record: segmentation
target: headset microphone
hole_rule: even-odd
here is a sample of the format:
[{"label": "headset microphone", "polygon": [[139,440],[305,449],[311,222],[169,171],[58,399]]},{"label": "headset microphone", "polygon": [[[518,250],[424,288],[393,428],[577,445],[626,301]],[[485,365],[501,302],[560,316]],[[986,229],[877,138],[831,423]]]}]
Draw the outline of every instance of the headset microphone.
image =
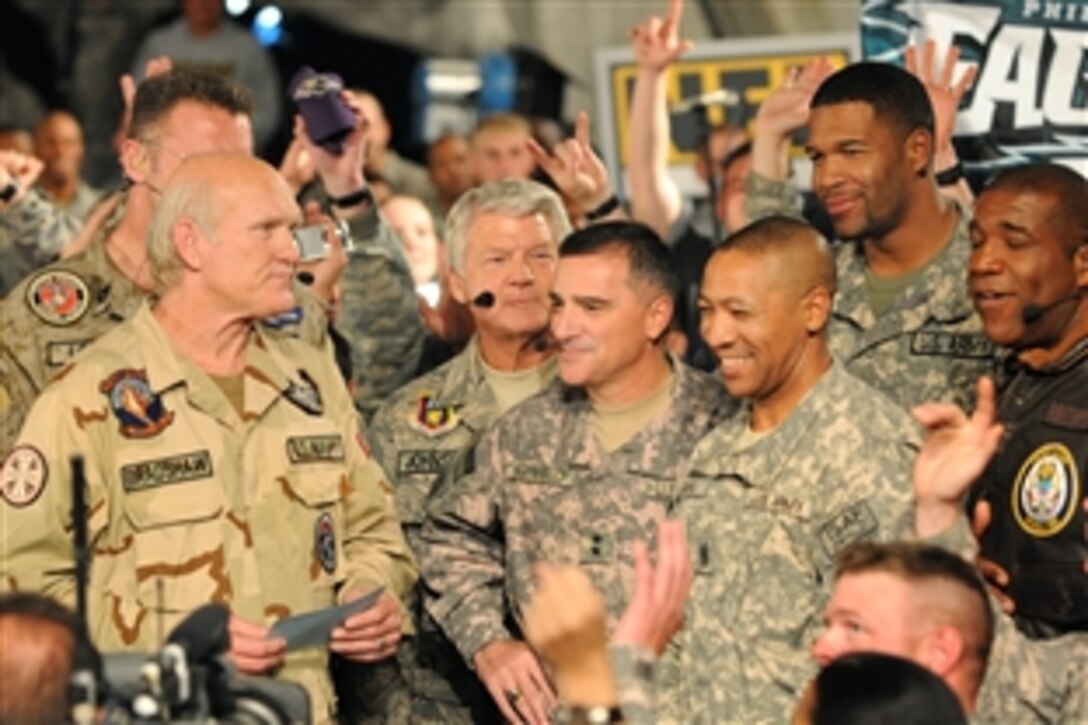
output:
[{"label": "headset microphone", "polygon": [[484,291],[479,294],[470,301],[474,306],[482,308],[489,308],[493,307],[496,301],[495,296],[491,291]]},{"label": "headset microphone", "polygon": [[1021,319],[1023,324],[1028,325],[1032,324],[1042,318],[1045,314],[1051,310],[1071,302],[1079,301],[1081,297],[1079,290],[1076,294],[1062,298],[1055,302],[1049,304],[1043,305],[1035,303],[1030,303],[1024,306],[1021,311]]}]

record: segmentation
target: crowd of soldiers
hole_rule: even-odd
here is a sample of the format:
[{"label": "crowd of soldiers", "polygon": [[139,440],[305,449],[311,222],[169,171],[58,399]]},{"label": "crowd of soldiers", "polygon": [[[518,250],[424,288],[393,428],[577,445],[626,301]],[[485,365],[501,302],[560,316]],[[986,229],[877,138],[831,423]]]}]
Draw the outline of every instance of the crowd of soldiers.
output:
[{"label": "crowd of soldiers", "polygon": [[[87,222],[67,254],[20,279],[0,307],[1,588],[75,603],[71,456],[83,456],[91,559],[86,634],[100,651],[145,650],[202,603],[230,608],[230,660],[240,673],[288,679],[307,688],[314,722],[790,722],[846,722],[843,708],[880,699],[861,674],[889,664],[856,653],[892,655],[920,671],[893,669],[975,723],[1080,723],[1088,718],[1088,181],[1062,165],[1028,164],[1003,171],[971,199],[951,148],[951,118],[971,78],[933,72],[933,47],[907,69],[866,61],[835,70],[822,58],[793,71],[759,108],[745,156],[743,198],[716,205],[729,234],[711,241],[692,281],[677,262],[675,190],[647,182],[625,210],[579,118],[574,136],[546,150],[517,125],[491,127],[516,139],[513,165],[538,166],[548,185],[499,167],[454,198],[441,223],[446,252],[438,307],[420,309],[403,247],[384,219],[363,170],[370,124],[359,102],[345,96],[358,121],[339,154],[312,142],[300,118],[295,141],[320,182],[322,204],[300,204],[290,174],[253,157],[249,96],[223,79],[166,68],[138,85],[119,156],[126,187]],[[0,181],[13,180],[0,212],[2,244],[56,250],[67,229],[27,187],[34,160],[0,153]],[[667,65],[689,47],[677,35],[680,1],[633,33],[645,104]],[[291,649],[269,629],[279,619],[357,600],[376,591],[376,603],[332,629],[327,647]],[[806,220],[787,158],[791,137],[804,128],[815,194],[834,239]],[[29,687],[0,692],[0,722],[48,705]],[[306,260],[295,232],[307,223],[323,229],[322,260]],[[447,361],[417,376],[428,336],[456,350]],[[710,372],[687,364],[699,345],[711,355]],[[692,297],[694,328],[676,321]]]}]

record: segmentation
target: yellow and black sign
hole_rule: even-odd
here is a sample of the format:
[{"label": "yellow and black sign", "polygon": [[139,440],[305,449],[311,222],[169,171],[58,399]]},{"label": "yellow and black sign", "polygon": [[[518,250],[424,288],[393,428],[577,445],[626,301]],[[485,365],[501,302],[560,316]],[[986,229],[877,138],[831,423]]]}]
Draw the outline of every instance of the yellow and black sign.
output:
[{"label": "yellow and black sign", "polygon": [[[666,81],[667,100],[670,108],[701,95],[723,88],[734,92],[739,102],[730,106],[712,106],[670,114],[671,143],[669,157],[669,166],[688,166],[694,162],[700,140],[709,125],[725,122],[738,125],[750,125],[760,104],[781,82],[790,68],[802,66],[809,59],[825,55],[836,68],[844,67],[855,55],[856,37],[849,33],[817,36],[761,38],[701,42],[693,52],[673,64]],[[628,49],[604,49],[597,54],[597,76],[604,100],[599,110],[602,151],[611,170],[617,172],[626,167],[628,160],[631,105],[638,68]]]}]

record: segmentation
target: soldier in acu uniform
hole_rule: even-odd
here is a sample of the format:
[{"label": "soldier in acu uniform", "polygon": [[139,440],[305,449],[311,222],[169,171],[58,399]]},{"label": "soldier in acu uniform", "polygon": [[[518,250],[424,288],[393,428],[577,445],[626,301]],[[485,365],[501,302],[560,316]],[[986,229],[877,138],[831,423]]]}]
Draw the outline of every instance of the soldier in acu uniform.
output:
[{"label": "soldier in acu uniform", "polygon": [[[420,531],[429,499],[445,476],[456,477],[482,435],[502,413],[545,387],[555,376],[554,349],[545,340],[550,310],[550,293],[559,243],[571,230],[560,198],[544,186],[524,179],[489,183],[465,193],[450,212],[447,228],[453,296],[469,306],[477,331],[465,350],[445,365],[405,386],[384,403],[369,425],[368,437],[375,455],[392,478],[397,506],[410,546],[421,556]],[[423,613],[418,592],[414,598],[417,632],[406,640],[400,658],[413,695],[413,722],[437,723],[493,721],[499,717],[489,695],[432,618]]]},{"label": "soldier in acu uniform", "polygon": [[477,672],[507,719],[546,723],[556,698],[535,654],[523,641],[518,622],[531,594],[534,563],[581,564],[604,595],[611,628],[630,596],[633,579],[632,544],[650,538],[665,513],[665,501],[693,444],[734,408],[717,381],[666,356],[660,344],[672,316],[676,281],[666,246],[646,227],[625,221],[591,226],[572,235],[562,244],[554,285],[551,330],[557,344],[560,380],[500,418],[484,437],[475,454],[475,470],[461,481],[436,493],[421,535],[426,607]]},{"label": "soldier in acu uniform", "polygon": [[807,152],[812,162],[812,186],[841,241],[835,251],[839,289],[832,312],[829,336],[831,351],[851,372],[907,409],[925,401],[942,400],[968,405],[976,377],[992,372],[997,358],[993,344],[985,336],[966,289],[965,274],[970,246],[967,231],[968,213],[942,194],[934,158],[946,146],[951,150],[948,118],[936,118],[926,90],[945,100],[940,107],[954,109],[959,97],[945,87],[928,89],[910,73],[887,63],[855,63],[824,79],[830,69],[813,62],[763,102],[757,115],[747,202],[749,219],[799,210],[799,191],[788,179],[784,148],[793,132],[808,124]]},{"label": "soldier in acu uniform", "polygon": [[782,217],[760,220],[734,236],[712,255],[705,270],[700,298],[702,333],[718,360],[720,373],[730,394],[748,401],[742,413],[729,419],[697,443],[675,501],[676,514],[686,523],[695,561],[695,578],[686,626],[662,661],[658,685],[662,719],[669,722],[781,722],[812,673],[806,650],[829,586],[836,552],[859,539],[891,539],[909,531],[910,491],[907,484],[916,448],[912,420],[894,403],[847,372],[830,354],[826,337],[835,289],[835,268],[826,241],[806,223]]},{"label": "soldier in acu uniform", "polygon": [[283,640],[268,638],[268,625],[280,618],[334,605],[384,587],[376,605],[335,628],[329,649],[351,659],[374,663],[394,655],[404,621],[400,601],[415,581],[416,569],[394,513],[391,491],[380,468],[361,441],[357,415],[330,355],[306,342],[270,336],[257,321],[295,306],[292,287],[298,255],[290,230],[300,222],[300,212],[282,178],[264,162],[239,154],[201,156],[184,161],[163,191],[149,236],[149,258],[158,300],[139,304],[133,315],[65,366],[36,402],[0,473],[5,536],[0,571],[5,587],[38,590],[70,602],[73,596],[68,457],[78,453],[86,459],[89,534],[93,556],[89,590],[91,636],[102,650],[152,650],[158,637],[200,604],[219,601],[231,608],[231,657],[243,673],[276,675],[302,683],[310,693],[316,722],[330,722],[336,711],[323,648],[285,652]]}]

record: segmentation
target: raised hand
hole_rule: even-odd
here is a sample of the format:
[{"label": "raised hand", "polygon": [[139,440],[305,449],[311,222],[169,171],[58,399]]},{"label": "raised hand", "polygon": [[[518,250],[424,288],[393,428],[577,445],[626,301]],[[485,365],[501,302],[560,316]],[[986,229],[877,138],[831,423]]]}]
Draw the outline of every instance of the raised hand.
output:
[{"label": "raised hand", "polygon": [[693,580],[690,555],[682,523],[674,520],[666,520],[659,523],[656,564],[651,564],[645,543],[637,542],[635,546],[636,570],[634,593],[612,636],[612,641],[617,644],[630,644],[651,650],[660,656],[671,639],[683,626],[685,608]]},{"label": "raised hand", "polygon": [[925,88],[934,111],[935,121],[935,150],[939,152],[951,146],[957,110],[962,99],[975,80],[978,70],[978,65],[970,65],[963,70],[958,79],[954,79],[955,68],[960,55],[960,49],[954,44],[947,49],[939,74],[936,67],[936,43],[932,40],[927,40],[922,47],[921,58],[915,45],[908,46],[905,56],[905,68],[919,79]]},{"label": "raised hand", "polygon": [[550,666],[564,701],[573,705],[613,705],[616,696],[607,649],[605,629],[605,610],[602,598],[582,569],[576,566],[555,567],[541,564],[537,569],[538,585],[525,612],[523,626],[528,641]]},{"label": "raised hand", "polygon": [[527,141],[529,150],[538,166],[550,176],[561,193],[580,207],[583,212],[591,211],[610,198],[613,192],[604,164],[592,148],[590,141],[590,121],[587,113],[581,110],[576,117],[575,136],[556,145],[550,154],[533,139]]},{"label": "raised hand", "polygon": [[978,383],[976,409],[969,418],[957,405],[931,403],[915,407],[910,413],[928,432],[915,463],[913,476],[916,507],[916,534],[923,537],[938,533],[952,523],[962,510],[963,502],[971,485],[981,474],[1000,444],[1004,429],[996,420],[996,389],[990,377],[981,377]]},{"label": "raised hand", "polygon": [[686,39],[680,39],[678,31],[683,9],[683,0],[670,0],[666,17],[662,19],[656,16],[651,17],[631,29],[630,33],[637,62],[640,68],[658,73],[662,72],[679,57],[693,47],[693,43]]},{"label": "raised hand", "polygon": [[835,70],[827,58],[822,56],[808,60],[802,68],[791,68],[787,73],[781,85],[766,98],[760,106],[756,116],[757,133],[766,134],[777,140],[782,140],[806,126],[810,116],[810,104],[818,88]]}]

